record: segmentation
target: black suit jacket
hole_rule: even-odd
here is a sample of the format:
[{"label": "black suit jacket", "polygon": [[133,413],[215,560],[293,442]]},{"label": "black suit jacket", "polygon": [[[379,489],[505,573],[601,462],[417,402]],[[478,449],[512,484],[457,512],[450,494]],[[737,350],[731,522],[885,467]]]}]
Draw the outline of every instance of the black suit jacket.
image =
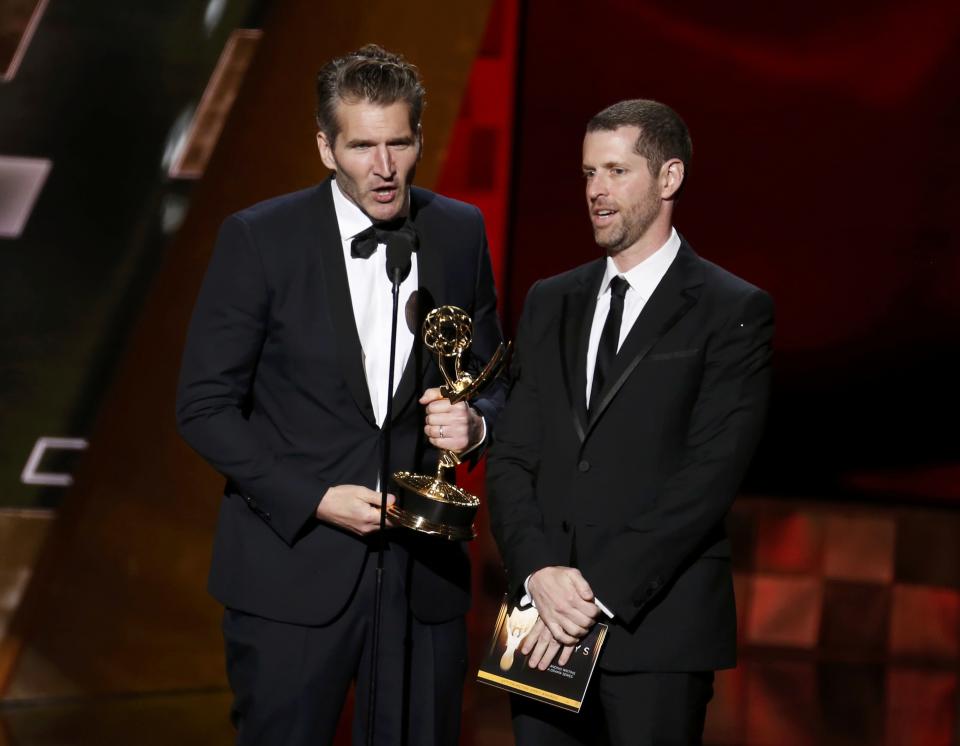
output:
[{"label": "black suit jacket", "polygon": [[606,261],[602,259],[535,284],[528,295],[518,333],[513,387],[498,426],[487,467],[492,528],[506,565],[511,589],[517,594],[528,574],[549,565],[577,565],[599,599],[615,614],[601,666],[613,670],[709,670],[735,664],[736,625],[729,546],[723,523],[761,433],[769,387],[773,310],[769,295],[697,256],[685,242],[624,341],[595,410],[588,417],[585,400],[586,357],[589,332]]},{"label": "black suit jacket", "polygon": [[[328,486],[351,483],[375,488],[381,461],[382,438],[371,408],[329,179],[318,186],[263,202],[229,217],[223,225],[190,321],[178,388],[177,415],[180,432],[190,445],[227,479],[216,531],[209,589],[225,606],[265,617],[299,624],[321,624],[333,618],[346,604],[362,569],[369,541],[316,520],[315,511]],[[442,382],[435,360],[421,344],[420,321],[434,306],[451,303],[468,310],[475,323],[473,351],[486,360],[501,340],[492,275],[482,217],[477,208],[414,187],[410,215],[421,241],[418,256],[418,306],[413,319],[415,342],[393,401],[391,468],[431,473],[438,455],[422,435],[423,408],[416,402],[423,390]],[[464,613],[469,605],[469,563],[463,545],[399,530],[391,532],[391,551],[413,559],[409,580],[412,609],[422,621],[443,621]],[[495,388],[475,404],[491,429],[502,405],[503,391]]]}]

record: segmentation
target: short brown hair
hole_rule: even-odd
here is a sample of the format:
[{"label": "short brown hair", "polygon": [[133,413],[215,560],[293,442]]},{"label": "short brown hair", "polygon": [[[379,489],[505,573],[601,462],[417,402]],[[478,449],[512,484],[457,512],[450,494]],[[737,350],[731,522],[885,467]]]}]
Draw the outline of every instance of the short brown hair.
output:
[{"label": "short brown hair", "polygon": [[339,131],[339,122],[336,115],[337,106],[340,101],[349,102],[368,101],[372,103],[385,106],[401,101],[408,103],[411,128],[416,134],[424,105],[425,91],[417,68],[405,60],[402,55],[392,53],[375,44],[368,44],[355,51],[332,60],[323,66],[317,75],[317,107],[316,118],[317,126],[333,144]]},{"label": "short brown hair", "polygon": [[686,125],[673,109],[656,101],[645,99],[634,99],[618,102],[596,114],[587,124],[586,132],[612,131],[624,126],[636,126],[641,130],[634,147],[636,153],[647,159],[650,173],[657,178],[664,162],[675,157],[683,162],[685,174],[688,174],[692,155],[692,142]]}]

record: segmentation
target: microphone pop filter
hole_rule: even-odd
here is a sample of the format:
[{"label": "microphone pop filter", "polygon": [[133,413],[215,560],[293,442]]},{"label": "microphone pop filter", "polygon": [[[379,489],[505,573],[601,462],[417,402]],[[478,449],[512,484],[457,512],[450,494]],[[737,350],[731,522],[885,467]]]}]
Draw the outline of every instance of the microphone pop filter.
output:
[{"label": "microphone pop filter", "polygon": [[[402,282],[409,274],[411,267],[411,256],[416,247],[417,236],[412,229],[405,226],[391,234],[387,240],[386,257],[386,271],[391,282]],[[394,279],[399,271],[399,280]]]}]

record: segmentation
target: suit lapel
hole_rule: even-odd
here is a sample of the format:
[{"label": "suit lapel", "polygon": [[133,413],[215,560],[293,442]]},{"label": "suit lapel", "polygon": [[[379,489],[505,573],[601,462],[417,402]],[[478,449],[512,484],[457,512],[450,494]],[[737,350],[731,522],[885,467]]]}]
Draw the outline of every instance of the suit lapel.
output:
[{"label": "suit lapel", "polygon": [[585,394],[586,386],[586,360],[589,335],[600,283],[602,279],[606,260],[600,260],[587,267],[587,272],[579,285],[564,296],[560,329],[560,343],[564,380],[573,418],[573,424],[580,440],[584,439],[588,422]]},{"label": "suit lapel", "polygon": [[[423,383],[427,368],[433,355],[424,346],[422,336],[423,320],[430,311],[446,302],[444,271],[444,247],[437,241],[435,232],[431,231],[428,218],[414,189],[411,193],[411,219],[419,237],[419,247],[417,253],[418,286],[415,307],[407,310],[408,323],[412,323],[414,338],[411,351],[394,396],[392,408],[392,420],[396,419],[423,392]],[[405,309],[400,308],[400,315],[404,314]]]},{"label": "suit lapel", "polygon": [[597,405],[590,414],[586,435],[590,433],[608,406],[641,361],[669,330],[693,307],[699,296],[699,287],[702,283],[700,260],[685,241],[681,238],[681,247],[674,261],[641,312],[624,342],[612,366],[608,383]]},{"label": "suit lapel", "polygon": [[336,336],[336,349],[343,377],[361,413],[375,426],[376,422],[363,366],[363,355],[349,290],[349,286],[339,230],[331,194],[332,180],[328,179],[316,189],[316,212],[319,217],[318,234],[320,253],[322,262],[326,303]]}]

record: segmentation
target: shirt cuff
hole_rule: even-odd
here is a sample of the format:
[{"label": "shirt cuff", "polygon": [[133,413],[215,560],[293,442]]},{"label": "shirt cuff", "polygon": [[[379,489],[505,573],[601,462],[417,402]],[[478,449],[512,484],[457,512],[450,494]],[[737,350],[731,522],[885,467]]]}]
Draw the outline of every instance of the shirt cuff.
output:
[{"label": "shirt cuff", "polygon": [[614,615],[598,598],[594,598],[594,602],[596,605],[608,618],[613,619]]},{"label": "shirt cuff", "polygon": [[480,415],[482,428],[481,431],[481,437],[477,442],[466,449],[458,455],[461,458],[475,450],[482,444],[485,442],[487,434],[487,428],[485,420],[482,414],[480,414],[478,410],[474,410]]},{"label": "shirt cuff", "polygon": [[524,594],[520,601],[520,606],[532,606],[536,608],[531,595],[529,591],[528,586],[529,581],[532,574],[524,580]]},{"label": "shirt cuff", "polygon": [[[536,607],[528,588],[528,585],[531,575],[526,578],[524,582],[524,595],[520,601],[520,606],[531,606]],[[608,618],[613,619],[614,615],[599,599],[595,598],[594,602],[596,605]]]}]

